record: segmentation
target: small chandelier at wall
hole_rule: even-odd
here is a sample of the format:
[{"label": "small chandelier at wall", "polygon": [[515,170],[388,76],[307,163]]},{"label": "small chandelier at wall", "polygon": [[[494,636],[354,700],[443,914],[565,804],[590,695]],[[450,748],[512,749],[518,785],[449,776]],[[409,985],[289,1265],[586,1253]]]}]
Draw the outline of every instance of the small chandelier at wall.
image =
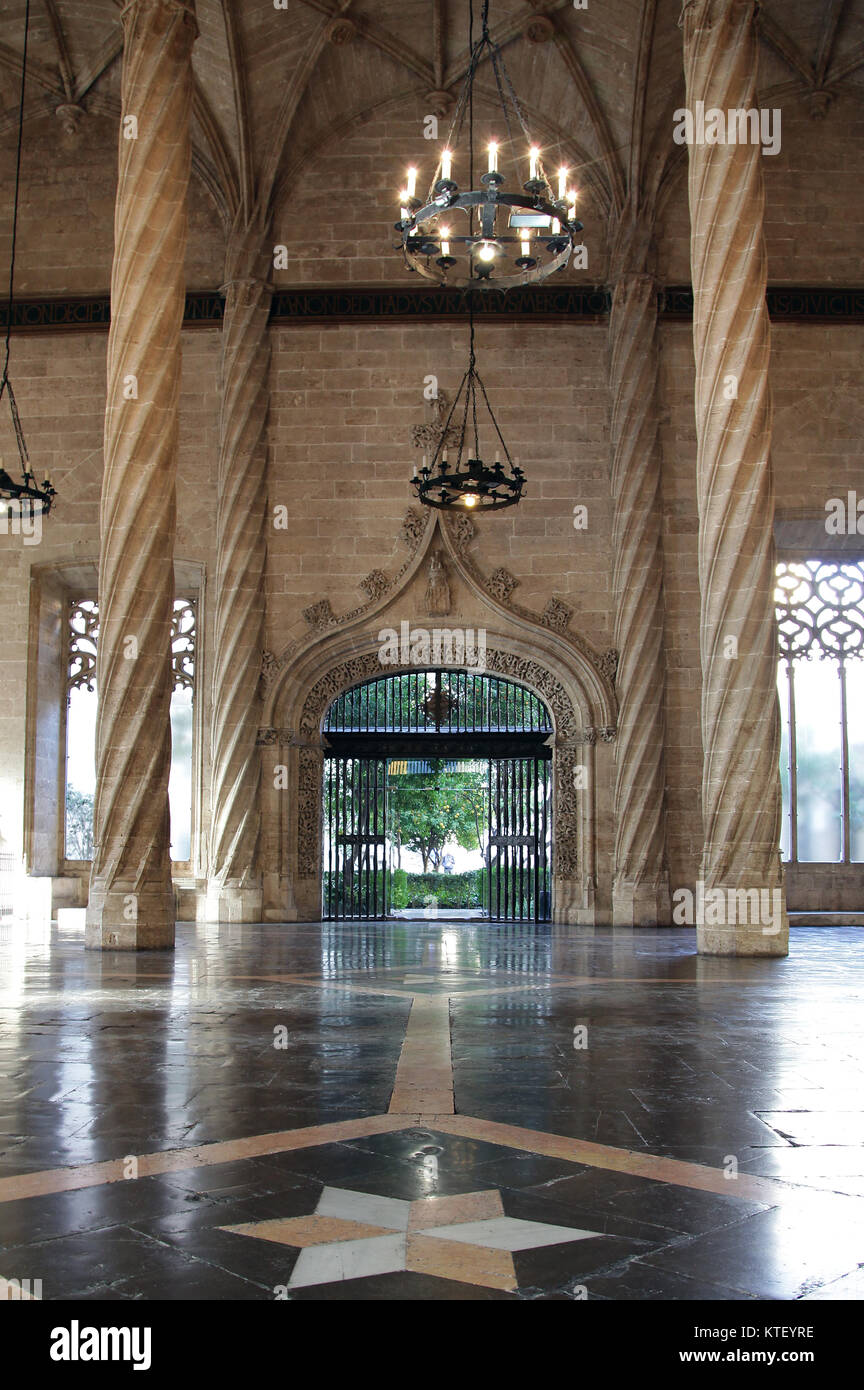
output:
[{"label": "small chandelier at wall", "polygon": [[[5,469],[0,458],[0,517],[25,512],[30,515],[48,515],[56,492],[47,477],[40,485],[24,462],[23,473],[20,482],[13,479]],[[9,383],[4,381],[0,383],[0,394],[4,386],[8,389],[13,407],[13,419],[17,414],[14,409],[14,400]],[[23,437],[19,441],[23,445]]]},{"label": "small chandelier at wall", "polygon": [[[498,510],[517,504],[523,495],[525,475],[512,459],[489,402],[485,387],[476,368],[473,315],[472,311],[470,334],[469,363],[431,458],[424,454],[421,470],[414,469],[412,483],[419,501],[438,510]],[[481,422],[488,438],[494,439],[494,462],[483,462],[480,443]],[[506,468],[500,459],[503,452]],[[457,443],[451,444],[455,433]]]},{"label": "small chandelier at wall", "polygon": [[[568,186],[569,171],[562,167],[556,174],[556,197],[552,192],[539,147],[533,143],[504,64],[500,48],[491,39],[488,26],[489,0],[483,1],[481,38],[473,43],[473,0],[469,0],[469,68],[446,144],[425,197],[417,197],[418,169],[409,167],[405,186],[400,195],[401,219],[395,224],[407,266],[444,286],[504,289],[541,280],[567,265],[583,223],[576,220],[577,193]],[[524,141],[524,173],[528,175],[519,192],[506,191],[499,141],[492,141],[486,148],[486,171],[474,188],[474,132],[473,91],[475,75],[484,52],[490,58],[500,102],[502,130],[507,129],[511,149],[514,145],[513,124],[518,124]],[[467,113],[468,145],[458,146]],[[454,175],[461,170],[469,188],[462,192]],[[520,178],[520,170],[512,168],[511,177]]]}]

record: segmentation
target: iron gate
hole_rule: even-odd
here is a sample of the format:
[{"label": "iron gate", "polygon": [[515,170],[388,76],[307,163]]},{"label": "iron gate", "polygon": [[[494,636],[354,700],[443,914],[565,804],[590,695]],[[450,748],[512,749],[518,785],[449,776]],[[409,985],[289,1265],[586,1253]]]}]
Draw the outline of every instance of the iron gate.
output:
[{"label": "iron gate", "polygon": [[488,766],[488,829],[482,885],[484,907],[491,918],[510,921],[549,921],[551,914],[551,719],[543,702],[532,692],[512,682],[480,673],[418,670],[368,681],[341,694],[328,710],[323,727],[328,750],[324,768],[323,916],[329,920],[377,918],[390,911],[388,855],[388,770],[393,760],[484,760]]},{"label": "iron gate", "polygon": [[537,758],[507,758],[490,761],[489,830],[487,854],[488,874],[488,912],[494,919],[516,921],[549,921],[551,905],[551,885],[548,836],[550,825],[551,762]]},{"label": "iron gate", "polygon": [[335,756],[325,760],[324,916],[329,919],[372,918],[386,915],[389,906],[386,864],[386,758]]}]

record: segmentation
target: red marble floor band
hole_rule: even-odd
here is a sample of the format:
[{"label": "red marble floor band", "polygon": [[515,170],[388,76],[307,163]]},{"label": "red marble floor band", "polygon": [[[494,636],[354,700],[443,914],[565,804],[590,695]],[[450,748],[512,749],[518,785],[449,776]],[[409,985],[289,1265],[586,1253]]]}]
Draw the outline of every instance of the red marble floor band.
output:
[{"label": "red marble floor band", "polygon": [[617,1148],[588,1141],[536,1131],[462,1115],[437,1117],[436,1127],[444,1132],[603,1169],[622,1172],[675,1185],[743,1199],[776,1203],[783,1187],[772,1180],[741,1174],[734,1178],[727,1177],[724,1171],[675,1159]]}]

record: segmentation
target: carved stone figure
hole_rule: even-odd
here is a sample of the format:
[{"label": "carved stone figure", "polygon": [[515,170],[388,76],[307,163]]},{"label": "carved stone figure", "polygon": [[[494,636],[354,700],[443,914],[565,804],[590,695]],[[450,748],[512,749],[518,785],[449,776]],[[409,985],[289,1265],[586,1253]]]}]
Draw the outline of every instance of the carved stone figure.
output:
[{"label": "carved stone figure", "polygon": [[428,574],[428,581],[425,598],[425,605],[426,613],[431,616],[446,615],[451,611],[451,592],[440,550],[435,550],[432,554],[429,565]]}]

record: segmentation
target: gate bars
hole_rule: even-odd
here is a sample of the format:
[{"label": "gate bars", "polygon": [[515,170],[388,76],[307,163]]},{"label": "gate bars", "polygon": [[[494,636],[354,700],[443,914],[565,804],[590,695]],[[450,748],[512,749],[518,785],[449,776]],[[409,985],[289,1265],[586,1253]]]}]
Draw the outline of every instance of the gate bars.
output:
[{"label": "gate bars", "polygon": [[464,672],[421,670],[368,680],[338,696],[326,713],[323,730],[331,751],[324,761],[323,916],[330,921],[385,917],[391,907],[387,855],[388,767],[392,758],[444,757],[488,761],[488,840],[486,849],[485,906],[490,918],[513,922],[542,922],[551,920],[551,752],[548,745],[553,723],[544,704],[533,692],[503,678]]}]

